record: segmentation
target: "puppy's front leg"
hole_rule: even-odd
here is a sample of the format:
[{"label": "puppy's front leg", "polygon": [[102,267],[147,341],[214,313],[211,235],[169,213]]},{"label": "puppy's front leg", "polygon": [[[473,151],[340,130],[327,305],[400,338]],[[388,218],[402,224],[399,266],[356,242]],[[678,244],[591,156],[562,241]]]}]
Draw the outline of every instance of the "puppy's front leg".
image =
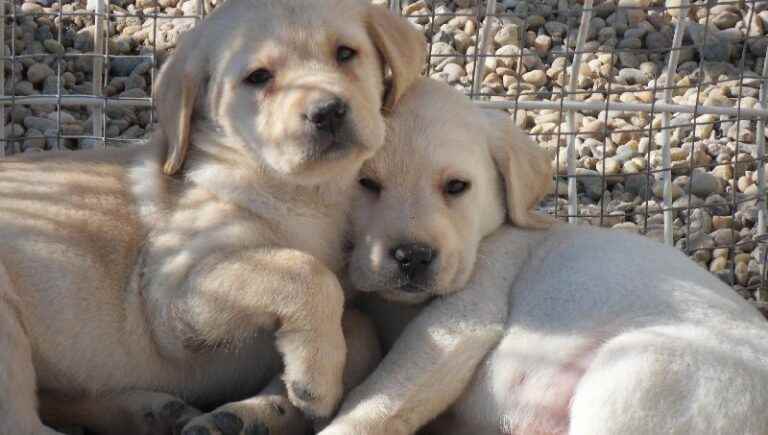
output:
[{"label": "puppy's front leg", "polygon": [[46,393],[40,393],[40,413],[45,423],[57,426],[66,426],[70,425],[83,426],[95,432],[113,435],[167,435],[178,432],[189,420],[200,414],[200,411],[188,405],[177,397],[165,393],[143,390],[128,390],[108,393],[96,396],[80,397],[59,397]]},{"label": "puppy's front leg", "polygon": [[[284,384],[280,378],[275,378],[258,396],[244,400],[225,404],[206,415],[202,415],[189,423],[188,433],[235,435],[239,434],[304,435],[310,430],[312,422],[308,420],[288,401]],[[381,359],[381,351],[374,326],[364,315],[354,309],[346,309],[343,319],[343,328],[348,350],[348,355],[343,382],[345,392],[362,382],[363,378],[372,372]]]},{"label": "puppy's front leg", "polygon": [[[527,256],[527,247],[511,229],[502,229],[483,242],[473,278],[463,291],[432,302],[409,324],[375,372],[362,384],[348,395],[337,418],[320,435],[402,435],[412,434],[453,404],[469,383],[477,366],[502,337],[508,313],[509,293],[512,283]],[[509,258],[520,258],[517,265]],[[501,263],[494,259],[505,259]]]},{"label": "puppy's front leg", "polygon": [[342,315],[344,307],[344,295],[336,276],[318,260],[306,253],[289,249],[264,248],[256,250],[250,249],[212,255],[195,265],[188,275],[185,294],[177,303],[176,310],[182,313],[197,337],[204,343],[216,344],[244,342],[260,328],[276,328],[276,345],[284,360],[284,372],[283,376],[291,402],[309,416],[322,417],[330,415],[334,411],[342,393],[342,377],[346,354],[346,346],[342,331]]},{"label": "puppy's front leg", "polygon": [[[339,415],[320,435],[404,435],[411,434],[449,407],[466,387],[477,365],[502,336],[505,313],[501,307],[507,303],[501,298],[489,298],[484,301],[473,300],[469,295],[483,297],[473,289],[432,303],[409,325],[374,373],[362,384],[351,392],[345,401]],[[496,306],[485,305],[495,300]]]}]

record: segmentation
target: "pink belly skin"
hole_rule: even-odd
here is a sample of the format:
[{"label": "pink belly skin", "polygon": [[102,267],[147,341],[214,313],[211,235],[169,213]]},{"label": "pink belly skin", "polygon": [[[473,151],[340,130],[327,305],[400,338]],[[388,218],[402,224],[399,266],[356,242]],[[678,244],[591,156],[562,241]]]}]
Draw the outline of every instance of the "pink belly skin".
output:
[{"label": "pink belly skin", "polygon": [[592,361],[603,340],[592,340],[574,354],[563,360],[542,361],[540,366],[533,366],[516,378],[509,387],[510,396],[506,400],[508,412],[501,419],[501,435],[563,435],[568,433],[570,420],[570,406],[577,386]]}]

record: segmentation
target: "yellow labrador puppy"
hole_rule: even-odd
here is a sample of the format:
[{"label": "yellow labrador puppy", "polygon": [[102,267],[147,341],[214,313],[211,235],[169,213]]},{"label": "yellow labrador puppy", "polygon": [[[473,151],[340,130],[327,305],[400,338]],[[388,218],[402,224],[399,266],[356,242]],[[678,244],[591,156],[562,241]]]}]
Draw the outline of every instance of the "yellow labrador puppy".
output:
[{"label": "yellow labrador puppy", "polygon": [[[528,210],[552,182],[548,159],[535,151],[528,139],[515,130],[505,113],[479,110],[449,87],[426,80],[412,86],[389,121],[388,143],[378,155],[364,165],[361,182],[367,191],[355,212],[355,245],[348,276],[358,289],[374,291],[367,307],[389,343],[397,339],[379,368],[346,398],[338,416],[321,435],[374,435],[411,434],[448,409],[425,430],[435,435],[518,434],[627,435],[667,434],[768,435],[768,324],[751,305],[676,249],[639,236],[613,230],[548,223]],[[416,302],[438,296],[421,310],[402,307],[402,302]],[[514,226],[548,228],[544,231],[502,226],[505,201],[509,220]],[[497,171],[506,180],[502,191]]]},{"label": "yellow labrador puppy", "polygon": [[[340,414],[320,434],[411,434],[457,400],[475,371],[476,366],[502,337],[508,310],[508,288],[516,269],[510,264],[493,261],[494,256],[515,259],[513,250],[503,242],[481,241],[507,220],[520,227],[547,228],[553,221],[531,210],[550,189],[552,173],[549,156],[499,112],[490,117],[459,93],[434,80],[422,79],[412,86],[387,119],[386,146],[362,167],[359,182],[361,186],[353,214],[353,248],[348,266],[347,279],[352,288],[364,292],[362,305],[375,321],[377,330],[389,352],[375,372],[345,398]],[[407,323],[407,332],[399,337]]]},{"label": "yellow labrador puppy", "polygon": [[[156,89],[160,128],[148,146],[133,149],[43,155],[0,162],[0,434],[37,435],[55,433],[41,422],[37,407],[49,423],[82,423],[101,433],[164,434],[171,425],[196,413],[176,398],[201,406],[249,397],[282,371],[290,402],[311,417],[332,413],[341,395],[345,348],[341,322],[344,295],[335,275],[342,264],[342,240],[350,196],[360,164],[381,146],[385,135],[381,111],[392,106],[422,69],[424,38],[404,20],[361,0],[229,0],[185,36],[160,73]],[[188,433],[225,431],[213,424],[259,429],[258,412],[238,416],[241,410],[202,418]],[[385,68],[392,72],[385,87]]]}]

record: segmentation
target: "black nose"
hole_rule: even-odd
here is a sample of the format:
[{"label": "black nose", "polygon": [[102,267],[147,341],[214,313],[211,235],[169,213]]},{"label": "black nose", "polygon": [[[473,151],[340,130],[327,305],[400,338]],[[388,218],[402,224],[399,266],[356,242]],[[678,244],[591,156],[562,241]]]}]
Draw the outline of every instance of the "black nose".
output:
[{"label": "black nose", "polygon": [[318,102],[311,106],[305,116],[308,121],[318,130],[330,133],[335,133],[341,126],[347,113],[348,107],[344,101],[338,98],[332,98]]},{"label": "black nose", "polygon": [[432,247],[422,244],[415,243],[411,244],[404,244],[397,247],[392,250],[392,257],[397,261],[402,272],[410,278],[416,278],[423,275],[437,256],[437,252]]}]

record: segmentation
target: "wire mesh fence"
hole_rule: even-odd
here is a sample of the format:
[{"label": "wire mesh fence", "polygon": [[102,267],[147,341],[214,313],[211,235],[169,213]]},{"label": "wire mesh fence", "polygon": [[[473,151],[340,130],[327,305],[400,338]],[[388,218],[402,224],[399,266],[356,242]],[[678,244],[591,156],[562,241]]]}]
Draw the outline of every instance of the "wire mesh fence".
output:
[{"label": "wire mesh fence", "polygon": [[[551,195],[540,207],[564,220],[639,232],[680,248],[751,301],[768,302],[766,259],[765,152],[768,88],[768,0],[707,1],[667,0],[461,0],[376,1],[403,15],[422,31],[430,44],[425,73],[462,90],[479,105],[508,110],[512,119],[550,153],[556,172]],[[214,0],[93,0],[83,1],[17,0],[0,2],[4,69],[0,70],[1,156],[40,151],[124,146],[145,139],[154,121],[151,90],[157,69],[183,32],[197,24],[218,2]]]}]

